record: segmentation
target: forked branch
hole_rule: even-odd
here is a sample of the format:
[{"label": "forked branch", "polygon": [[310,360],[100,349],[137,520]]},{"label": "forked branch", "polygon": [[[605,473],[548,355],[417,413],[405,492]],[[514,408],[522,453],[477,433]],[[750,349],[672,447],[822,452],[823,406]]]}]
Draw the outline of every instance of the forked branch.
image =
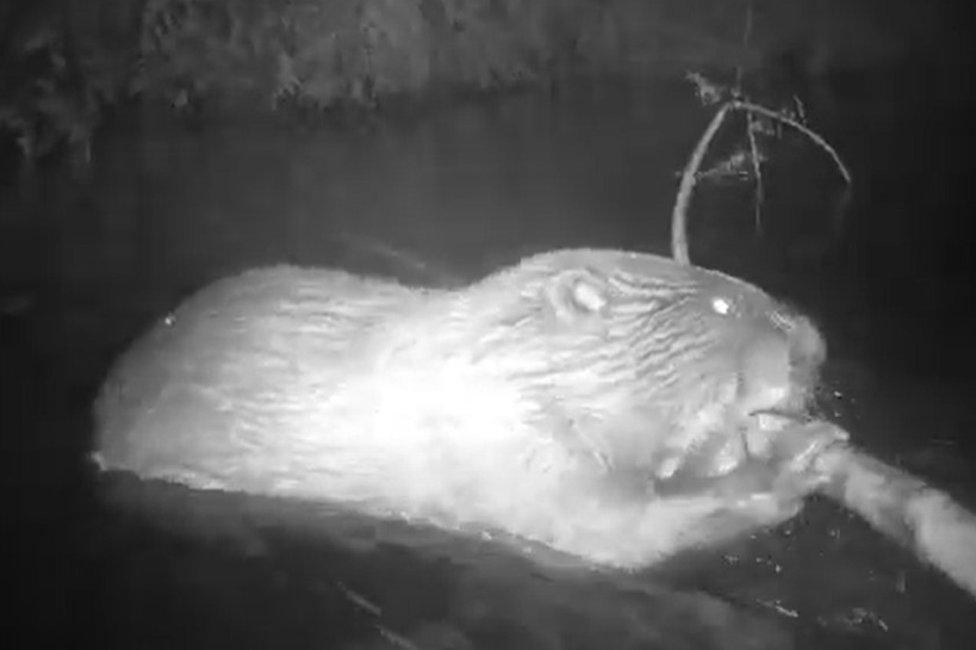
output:
[{"label": "forked branch", "polygon": [[[736,110],[743,111],[750,115],[759,115],[792,127],[807,137],[830,156],[847,185],[852,184],[852,177],[849,170],[835,150],[824,138],[808,127],[787,115],[770,109],[758,104],[740,99],[730,99],[720,107],[699,140],[682,173],[680,185],[672,215],[672,256],[676,261],[690,265],[690,258],[687,234],[687,212],[703,160],[711,143],[729,112]],[[755,159],[756,151],[754,145],[752,149],[753,165],[758,167],[759,161]],[[761,182],[757,169],[757,182]]]}]

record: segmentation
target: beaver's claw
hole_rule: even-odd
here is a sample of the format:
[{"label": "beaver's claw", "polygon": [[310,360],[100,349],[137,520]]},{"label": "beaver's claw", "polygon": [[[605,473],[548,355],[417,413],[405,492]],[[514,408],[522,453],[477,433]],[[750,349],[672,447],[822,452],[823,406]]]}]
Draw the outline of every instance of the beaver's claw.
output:
[{"label": "beaver's claw", "polygon": [[784,467],[794,471],[805,471],[810,468],[818,456],[827,448],[839,442],[846,442],[849,438],[849,434],[841,428],[829,422],[818,420],[787,427],[778,432],[771,442],[770,449],[772,461],[778,460],[784,463]]}]

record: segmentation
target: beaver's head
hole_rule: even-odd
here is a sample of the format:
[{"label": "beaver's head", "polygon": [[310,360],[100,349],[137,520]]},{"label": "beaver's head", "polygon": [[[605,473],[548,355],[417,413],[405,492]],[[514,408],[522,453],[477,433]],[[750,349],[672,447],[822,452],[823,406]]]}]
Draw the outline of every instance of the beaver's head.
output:
[{"label": "beaver's head", "polygon": [[748,431],[773,433],[786,416],[805,411],[825,355],[825,343],[811,321],[781,305],[757,288],[735,278],[652,255],[605,250],[567,250],[533,256],[477,284],[465,309],[483,326],[474,346],[485,362],[504,373],[538,403],[547,429],[612,465],[643,468],[664,481],[691,457],[709,453],[709,462],[699,463],[700,470],[720,473],[732,469],[745,452],[741,442]]}]

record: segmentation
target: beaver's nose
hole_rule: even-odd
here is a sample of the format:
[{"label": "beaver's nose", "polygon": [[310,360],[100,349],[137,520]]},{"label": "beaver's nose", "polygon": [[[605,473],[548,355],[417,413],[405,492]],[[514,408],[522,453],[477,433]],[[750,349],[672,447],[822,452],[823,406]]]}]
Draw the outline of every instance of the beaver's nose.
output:
[{"label": "beaver's nose", "polygon": [[752,341],[743,349],[738,370],[737,406],[740,414],[750,416],[762,411],[776,410],[781,407],[789,400],[791,393],[791,372],[790,351],[788,342],[780,336],[763,336]]}]

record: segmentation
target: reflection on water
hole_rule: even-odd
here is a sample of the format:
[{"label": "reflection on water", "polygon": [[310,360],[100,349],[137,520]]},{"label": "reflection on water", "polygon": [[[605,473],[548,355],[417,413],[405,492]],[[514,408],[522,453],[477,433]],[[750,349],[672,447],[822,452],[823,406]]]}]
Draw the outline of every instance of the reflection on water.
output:
[{"label": "reflection on water", "polygon": [[[146,131],[120,122],[103,134],[86,184],[47,172],[19,191],[8,185],[0,196],[2,300],[4,510],[23,519],[8,540],[30,568],[16,586],[32,614],[23,620],[38,640],[61,634],[107,647],[599,648],[955,647],[972,632],[967,601],[951,587],[834,506],[818,501],[787,527],[714,551],[691,555],[640,576],[597,573],[551,557],[544,562],[506,544],[338,515],[312,508],[114,480],[99,486],[114,508],[95,498],[83,456],[88,434],[87,405],[111,357],[145,325],[209,279],[250,266],[283,262],[343,266],[355,271],[391,273],[411,281],[446,283],[468,280],[529,251],[572,245],[609,246],[665,251],[676,176],[708,118],[684,84],[663,84],[637,89],[605,87],[570,93],[556,104],[532,94],[345,134],[253,124],[187,131],[161,125]],[[871,82],[877,94],[842,92],[816,124],[855,168],[856,195],[842,238],[824,221],[837,185],[829,162],[799,140],[787,139],[768,168],[767,239],[753,239],[749,188],[711,187],[695,198],[692,255],[701,262],[751,278],[797,301],[820,317],[839,361],[828,372],[847,394],[840,405],[855,431],[890,455],[930,459],[914,468],[960,492],[974,483],[962,432],[975,423],[967,385],[954,378],[976,360],[968,334],[972,315],[962,307],[973,291],[942,254],[946,240],[962,237],[958,209],[972,204],[968,186],[940,152],[965,107],[941,101],[923,107],[891,100],[884,77]],[[921,437],[950,442],[956,465],[940,461]],[[939,382],[914,378],[938,372]]]}]

